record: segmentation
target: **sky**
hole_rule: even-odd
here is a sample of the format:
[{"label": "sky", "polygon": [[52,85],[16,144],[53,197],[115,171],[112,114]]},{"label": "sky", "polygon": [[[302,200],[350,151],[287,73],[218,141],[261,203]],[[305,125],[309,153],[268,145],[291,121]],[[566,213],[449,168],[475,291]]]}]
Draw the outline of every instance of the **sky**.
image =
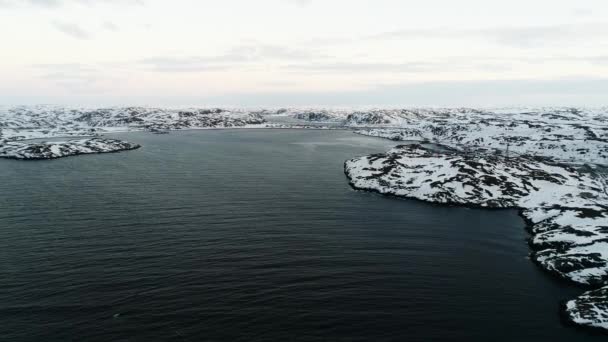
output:
[{"label": "sky", "polygon": [[483,106],[556,105],[599,106],[608,105],[608,0],[517,0],[501,1],[479,0],[221,0],[0,0],[0,104],[131,105],[175,106],[186,105],[216,105],[250,107],[304,106]]}]

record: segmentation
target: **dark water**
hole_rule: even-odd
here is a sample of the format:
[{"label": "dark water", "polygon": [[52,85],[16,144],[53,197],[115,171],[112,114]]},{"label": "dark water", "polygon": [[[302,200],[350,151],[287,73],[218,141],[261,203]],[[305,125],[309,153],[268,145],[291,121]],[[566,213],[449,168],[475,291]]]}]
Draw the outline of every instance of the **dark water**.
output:
[{"label": "dark water", "polygon": [[319,340],[418,341],[588,341],[604,339],[560,324],[558,302],[580,292],[547,276],[527,260],[526,233],[516,211],[489,211],[442,207],[350,190],[342,170],[343,161],[353,156],[386,150],[392,142],[340,132],[280,130],[230,130],[226,131],[196,131],[157,135],[141,133],[125,135],[129,140],[144,144],[144,149],[123,153],[76,157],[42,162],[0,160],[0,341],[201,341]]}]

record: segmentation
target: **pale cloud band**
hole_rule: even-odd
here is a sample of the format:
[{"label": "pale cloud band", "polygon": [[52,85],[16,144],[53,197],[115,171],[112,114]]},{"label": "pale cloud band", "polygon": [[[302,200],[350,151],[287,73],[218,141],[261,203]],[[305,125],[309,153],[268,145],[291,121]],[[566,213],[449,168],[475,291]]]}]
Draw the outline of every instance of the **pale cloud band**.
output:
[{"label": "pale cloud band", "polygon": [[[508,6],[479,0],[450,1],[446,0],[420,1],[366,0],[345,1],[273,0],[254,2],[241,0],[211,1],[178,0],[169,2],[156,0],[97,1],[93,0],[0,0],[0,34],[6,53],[0,64],[2,101],[53,98],[69,101],[85,97],[110,102],[119,100],[162,96],[177,99],[193,98],[249,104],[267,102],[271,93],[279,101],[341,102],[424,103],[446,99],[458,102],[456,96],[471,102],[503,101],[510,96],[514,102],[601,101],[595,96],[584,97],[582,90],[603,89],[600,75],[608,75],[608,6],[607,2],[590,0],[578,2],[541,0],[536,2],[513,0]],[[475,85],[490,88],[505,96],[468,96],[458,89],[474,89]],[[515,83],[520,88],[545,87],[547,91],[536,91],[534,96],[516,95]]]}]

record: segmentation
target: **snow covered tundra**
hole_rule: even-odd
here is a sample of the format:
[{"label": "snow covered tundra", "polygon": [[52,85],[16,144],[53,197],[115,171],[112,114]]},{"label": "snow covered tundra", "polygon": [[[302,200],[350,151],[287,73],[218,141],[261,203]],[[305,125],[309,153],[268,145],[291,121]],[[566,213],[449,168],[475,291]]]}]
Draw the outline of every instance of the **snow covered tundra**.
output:
[{"label": "snow covered tundra", "polygon": [[219,109],[170,109],[137,107],[86,109],[50,106],[0,107],[0,157],[18,159],[51,159],[80,154],[114,152],[139,148],[137,144],[102,137],[105,132],[148,131],[158,133],[182,129],[237,128],[330,128],[352,129],[359,134],[405,142],[388,152],[355,158],[344,162],[345,173],[353,188],[437,203],[487,208],[518,208],[530,232],[531,259],[545,270],[565,280],[586,287],[589,291],[563,304],[563,314],[570,322],[608,332],[608,163],[608,108],[592,109],[566,108],[511,108],[487,110],[463,108],[431,109],[391,109],[345,110],[327,109],[229,110]]}]

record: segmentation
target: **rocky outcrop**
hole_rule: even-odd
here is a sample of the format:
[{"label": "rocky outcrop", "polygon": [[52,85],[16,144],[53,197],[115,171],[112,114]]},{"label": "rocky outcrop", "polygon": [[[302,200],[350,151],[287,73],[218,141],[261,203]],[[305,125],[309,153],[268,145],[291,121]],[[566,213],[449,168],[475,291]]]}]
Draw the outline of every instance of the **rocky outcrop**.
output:
[{"label": "rocky outcrop", "polygon": [[587,292],[575,299],[566,302],[564,309],[567,319],[576,324],[583,326],[601,329],[604,332],[608,331],[608,286],[599,289]]},{"label": "rocky outcrop", "polygon": [[303,112],[294,113],[293,117],[299,120],[309,121],[314,122],[327,122],[340,120],[338,116],[333,115],[326,111],[305,111]]}]

